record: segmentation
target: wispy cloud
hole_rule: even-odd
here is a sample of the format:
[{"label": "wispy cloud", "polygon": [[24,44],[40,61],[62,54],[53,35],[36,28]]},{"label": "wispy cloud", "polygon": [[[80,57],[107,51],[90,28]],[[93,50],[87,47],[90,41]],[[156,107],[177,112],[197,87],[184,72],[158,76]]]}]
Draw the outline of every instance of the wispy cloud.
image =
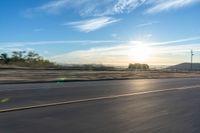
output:
[{"label": "wispy cloud", "polygon": [[112,10],[112,12],[117,13],[131,12],[132,10],[138,7],[143,4],[146,0],[118,0],[118,1],[114,6]]},{"label": "wispy cloud", "polygon": [[64,24],[66,25],[70,25],[75,28],[82,32],[90,32],[101,28],[113,23],[115,23],[119,21],[120,21],[120,19],[116,19],[111,17],[98,17],[100,18],[96,18],[87,20],[72,22]]},{"label": "wispy cloud", "polygon": [[34,12],[38,13],[39,12],[43,12],[55,14],[59,13],[64,10],[71,9],[73,9],[77,11],[75,12],[79,12],[80,16],[103,16],[119,14],[132,12],[133,10],[140,7],[144,5],[145,9],[144,7],[145,12],[150,14],[152,13],[156,13],[169,10],[171,9],[175,9],[187,6],[192,4],[196,2],[200,2],[200,0],[101,0],[103,1],[95,0],[54,0],[34,8],[31,8],[27,10],[29,14]]},{"label": "wispy cloud", "polygon": [[[31,18],[35,15],[41,15],[42,11],[44,13],[57,14],[62,12],[63,11],[74,10],[76,14],[77,12],[81,18],[80,19],[84,16],[84,18],[89,17],[90,19],[85,20],[81,20],[74,22],[68,22],[64,25],[69,25],[77,29],[82,32],[89,32],[97,30],[106,26],[117,22],[121,20],[114,17],[113,16],[117,14],[120,14],[129,13],[142,6],[144,7],[144,12],[148,14],[151,14],[160,12],[172,9],[184,7],[192,4],[196,2],[200,2],[200,0],[101,0],[103,1],[95,0],[52,0],[52,1],[45,3],[42,5],[28,9],[25,13],[23,13],[25,17]],[[159,22],[147,22],[149,23],[145,23],[137,25],[136,27],[144,27],[152,25],[157,23]],[[41,31],[37,29],[36,29],[35,31]],[[97,17],[92,19],[91,18],[92,17]]]},{"label": "wispy cloud", "polygon": [[162,0],[155,2],[154,0],[153,6],[146,11],[148,13],[156,13],[169,10],[172,9],[180,8],[194,3],[197,2],[199,2],[199,0]]},{"label": "wispy cloud", "polygon": [[137,25],[136,27],[140,28],[141,27],[145,27],[149,26],[160,23],[157,21],[151,21],[153,22],[142,23]]},{"label": "wispy cloud", "polygon": [[44,11],[50,13],[56,13],[60,11],[64,8],[66,8],[68,4],[70,1],[71,0],[56,0],[49,2],[38,7],[34,8],[33,9],[33,10],[38,11]]},{"label": "wispy cloud", "polygon": [[79,45],[91,45],[95,44],[93,45],[99,44],[97,45],[109,44],[113,44],[124,43],[128,41],[112,40],[70,40],[66,41],[64,40],[60,40],[58,41],[41,41],[25,42],[0,42],[1,49],[2,48],[20,47],[34,46],[41,45],[70,45],[74,44]]},{"label": "wispy cloud", "polygon": [[87,16],[99,16],[112,15],[121,13],[130,12],[131,11],[145,2],[147,0],[101,0],[103,1],[95,0],[56,0],[49,2],[37,7],[29,9],[29,14],[31,10],[33,12],[38,12],[40,11],[50,13],[54,13],[52,14],[58,13],[64,9],[70,8],[74,9],[79,10],[80,15]]},{"label": "wispy cloud", "polygon": [[[56,41],[40,41],[18,42],[0,42],[1,49],[2,48],[20,47],[30,46],[43,45],[70,45],[75,44],[79,45],[86,44],[90,45],[97,44],[101,45],[104,44],[122,44],[135,43],[139,43],[142,41],[134,40],[135,41],[131,40],[60,40]],[[195,41],[199,42],[200,38],[200,36],[196,36],[192,37],[182,38],[181,39],[166,41],[158,42],[148,43],[148,44],[153,46],[154,44],[155,46],[158,45],[163,46],[171,44],[177,44],[185,42],[190,42]],[[151,36],[151,34],[147,34],[147,36]]]},{"label": "wispy cloud", "polygon": [[198,36],[194,37],[185,38],[176,40],[161,42],[151,43],[151,45],[163,46],[171,44],[175,45],[176,43],[176,45],[180,43],[193,41],[200,40],[200,37]]}]

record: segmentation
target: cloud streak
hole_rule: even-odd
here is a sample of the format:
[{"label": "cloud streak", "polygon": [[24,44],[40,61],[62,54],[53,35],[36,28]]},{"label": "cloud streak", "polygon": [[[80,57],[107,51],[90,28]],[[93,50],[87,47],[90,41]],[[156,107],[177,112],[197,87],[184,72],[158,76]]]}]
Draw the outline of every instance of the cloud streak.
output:
[{"label": "cloud streak", "polygon": [[152,22],[142,23],[137,25],[136,27],[140,28],[143,27],[151,26],[152,25],[160,23],[158,21],[154,21]]},{"label": "cloud streak", "polygon": [[40,11],[50,13],[54,13],[52,14],[58,13],[64,9],[73,8],[71,9],[79,10],[80,15],[85,16],[101,16],[118,14],[132,11],[134,9],[143,4],[146,0],[102,0],[101,2],[98,0],[57,0],[55,1],[56,0],[52,1],[37,7],[30,9],[34,12],[38,12]]},{"label": "cloud streak", "polygon": [[[62,11],[68,12],[66,11],[72,10],[80,16],[85,18],[88,17],[95,17],[95,18],[87,20],[82,20],[75,22],[68,22],[68,25],[70,25],[82,32],[90,32],[101,28],[113,23],[120,21],[120,19],[117,19],[112,16],[119,14],[129,13],[133,12],[136,8],[144,7],[143,12],[146,14],[153,14],[165,11],[168,11],[172,9],[176,9],[191,5],[195,3],[200,2],[200,0],[100,0],[102,1],[96,0],[52,0],[52,1],[45,3],[44,4],[34,8],[27,9],[27,11],[22,14],[26,17],[31,18],[35,15],[41,15],[41,13],[58,14],[64,12]],[[151,23],[141,24],[136,27],[143,27],[151,25],[155,23],[154,21],[153,23],[149,22]]]},{"label": "cloud streak", "polygon": [[[60,44],[65,45],[72,45],[76,44],[79,45],[86,44],[90,45],[95,44],[95,45],[97,44],[101,45],[102,44],[113,44],[134,43],[139,43],[142,41],[134,40],[136,41],[128,40],[67,40],[60,40],[56,41],[42,41],[18,42],[0,42],[1,49],[2,48],[19,47],[29,46],[44,45],[56,45]],[[149,45],[156,46],[163,46],[172,44],[176,44],[185,42],[198,41],[200,40],[200,36],[193,36],[195,37],[191,37],[174,40],[161,42],[148,43]]]},{"label": "cloud streak", "polygon": [[69,5],[70,0],[55,0],[57,1],[52,1],[50,2],[35,8],[32,10],[39,11],[44,11],[50,13],[56,13],[63,9],[63,8],[67,8],[68,3]]},{"label": "cloud streak", "polygon": [[97,30],[113,23],[119,22],[120,20],[121,19],[117,19],[110,17],[98,17],[100,18],[96,18],[87,20],[72,22],[65,24],[63,25],[70,25],[75,28],[82,32],[90,32],[96,30]]},{"label": "cloud streak", "polygon": [[152,43],[151,44],[151,45],[162,46],[173,44],[173,45],[177,44],[176,45],[180,43],[192,41],[200,40],[200,37],[199,36],[193,37],[192,37],[175,40],[162,42]]},{"label": "cloud streak", "polygon": [[118,1],[113,7],[112,12],[117,13],[131,12],[133,10],[141,5],[145,3],[146,0],[118,0]]},{"label": "cloud streak", "polygon": [[145,7],[145,12],[149,14],[161,12],[166,11],[173,9],[176,9],[184,7],[193,4],[197,2],[200,2],[200,0],[101,0],[103,1],[95,0],[54,0],[34,8],[29,9],[28,12],[45,12],[54,14],[59,13],[64,10],[71,9],[78,11],[81,16],[103,16],[119,14],[132,12],[133,10],[140,7],[144,5]]},{"label": "cloud streak", "polygon": [[150,13],[156,13],[164,11],[167,11],[171,9],[175,9],[190,5],[196,2],[199,2],[199,0],[161,0],[157,2],[155,2],[153,3],[153,7],[150,8],[145,12]]},{"label": "cloud streak", "polygon": [[25,42],[0,42],[0,43],[1,48],[5,48],[22,47],[33,46],[50,45],[96,45],[111,44],[115,44],[124,43],[128,41],[112,40],[71,40],[67,41],[63,40],[58,40],[60,41],[41,41]]}]

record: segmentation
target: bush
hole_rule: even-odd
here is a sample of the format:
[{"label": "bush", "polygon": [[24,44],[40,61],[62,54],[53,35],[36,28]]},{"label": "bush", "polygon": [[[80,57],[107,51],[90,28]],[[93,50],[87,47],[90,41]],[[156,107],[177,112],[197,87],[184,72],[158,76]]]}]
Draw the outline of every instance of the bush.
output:
[{"label": "bush", "polygon": [[147,64],[142,64],[136,63],[134,64],[130,63],[128,67],[128,70],[146,70],[144,71],[149,70],[149,65]]}]

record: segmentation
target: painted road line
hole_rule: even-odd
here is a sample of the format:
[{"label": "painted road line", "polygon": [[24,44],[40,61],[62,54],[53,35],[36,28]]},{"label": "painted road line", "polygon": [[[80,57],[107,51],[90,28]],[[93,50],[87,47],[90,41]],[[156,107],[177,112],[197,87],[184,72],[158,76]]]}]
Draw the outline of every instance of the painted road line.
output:
[{"label": "painted road line", "polygon": [[21,107],[6,109],[0,110],[0,113],[3,113],[16,111],[32,109],[37,108],[41,108],[55,106],[70,104],[80,103],[85,102],[96,101],[101,100],[112,99],[124,97],[139,95],[141,95],[153,93],[166,92],[170,91],[185,90],[189,89],[200,88],[200,85],[194,85],[192,86],[187,86],[175,88],[172,88],[160,90],[155,90],[142,92],[138,92],[125,94],[116,95],[106,96],[94,98],[83,99],[70,101],[59,102],[43,104],[30,106]]}]

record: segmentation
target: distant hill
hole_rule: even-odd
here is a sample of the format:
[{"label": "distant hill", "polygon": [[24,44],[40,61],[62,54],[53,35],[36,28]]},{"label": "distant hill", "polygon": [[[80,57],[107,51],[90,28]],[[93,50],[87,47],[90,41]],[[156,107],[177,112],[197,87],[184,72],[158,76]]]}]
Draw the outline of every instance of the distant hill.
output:
[{"label": "distant hill", "polygon": [[[168,67],[167,69],[171,69],[182,70],[191,70],[191,63],[180,63],[182,64],[178,64],[173,66]],[[193,70],[200,70],[200,63],[193,63]]]}]

